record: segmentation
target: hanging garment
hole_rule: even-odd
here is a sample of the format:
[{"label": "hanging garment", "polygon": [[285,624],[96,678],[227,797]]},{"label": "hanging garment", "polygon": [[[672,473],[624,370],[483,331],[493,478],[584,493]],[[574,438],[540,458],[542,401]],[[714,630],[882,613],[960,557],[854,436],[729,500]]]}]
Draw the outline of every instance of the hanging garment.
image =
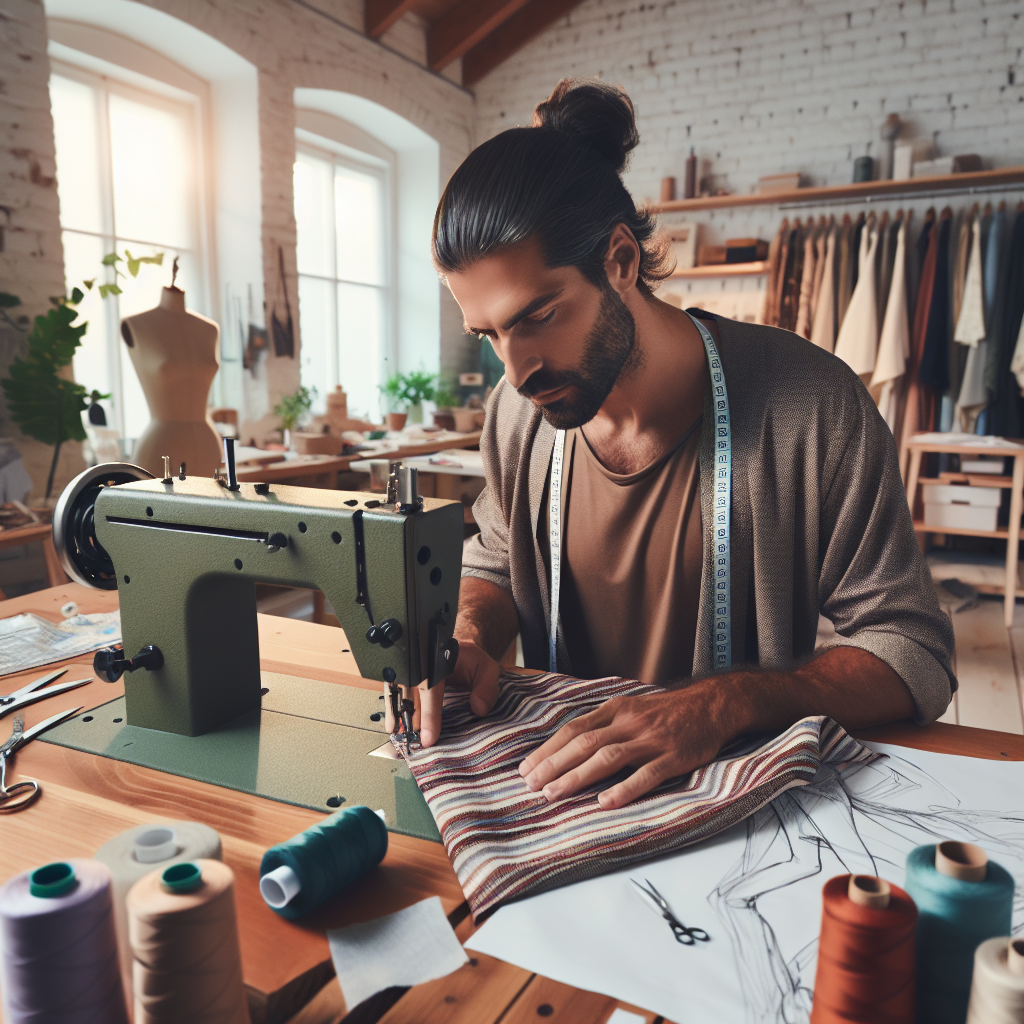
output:
[{"label": "hanging garment", "polygon": [[910,334],[908,312],[906,271],[906,249],[907,221],[901,216],[893,225],[897,232],[892,274],[878,349],[878,355],[870,385],[870,391],[883,418],[895,435],[898,425],[900,383],[905,373],[910,351]]},{"label": "hanging garment", "polygon": [[794,329],[796,333],[805,338],[809,338],[811,329],[811,307],[816,267],[816,250],[817,232],[812,221],[809,221],[805,229],[804,238],[803,263],[796,324]]},{"label": "hanging garment", "polygon": [[892,279],[897,241],[902,218],[902,209],[894,220],[890,221],[888,211],[883,212],[879,224],[880,238],[877,271],[878,281],[876,295],[878,306],[877,316],[879,325],[883,323]]},{"label": "hanging garment", "polygon": [[981,218],[974,217],[973,224],[968,225],[971,241],[965,278],[962,289],[962,295],[954,333],[954,341],[975,348],[985,336],[984,302],[982,268]]},{"label": "hanging garment", "polygon": [[816,345],[831,353],[834,349],[835,333],[835,260],[838,229],[834,223],[829,227],[825,241],[825,251],[820,286],[815,305],[815,311],[810,340]]},{"label": "hanging garment", "polygon": [[875,264],[878,250],[879,234],[873,223],[865,226],[861,234],[858,262],[860,269],[857,285],[851,298],[847,313],[840,328],[835,347],[835,355],[842,360],[867,383],[874,372],[878,345],[878,331]]},{"label": "hanging garment", "polygon": [[818,301],[820,295],[825,266],[825,260],[829,234],[833,220],[828,220],[823,216],[819,222],[816,238],[815,263],[815,273],[809,315],[808,338],[813,328],[813,324]]},{"label": "hanging garment", "polygon": [[919,379],[919,370],[923,354],[928,312],[930,306],[935,274],[938,234],[935,211],[931,207],[926,214],[925,222],[917,243],[917,253],[920,269],[918,286],[911,331],[911,352],[907,372],[904,377],[904,392],[899,436],[901,467],[906,468],[907,450],[906,445],[912,435],[918,431],[927,429],[922,418],[921,385]]},{"label": "hanging garment", "polygon": [[969,264],[969,255],[973,232],[973,224],[976,219],[976,209],[972,212],[963,214],[956,234],[957,240],[951,273],[952,311],[952,322],[954,326],[959,320],[964,295]]},{"label": "hanging garment", "polygon": [[994,396],[990,409],[989,430],[998,436],[1018,439],[1024,431],[1024,400],[1010,368],[1024,310],[1024,212],[1018,211],[1014,221],[1000,293],[996,298],[996,324],[993,336],[997,352],[997,375]]},{"label": "hanging garment", "polygon": [[786,278],[786,272],[792,235],[792,228],[787,219],[783,221],[782,235],[780,247],[778,264],[776,271],[772,307],[772,325],[781,326],[781,313],[784,287]]},{"label": "hanging garment", "polygon": [[942,397],[949,387],[949,347],[951,342],[950,317],[950,243],[952,223],[952,210],[948,207],[943,210],[938,227],[938,239],[931,299],[927,313],[923,351],[919,372],[921,410],[920,415],[920,430],[934,430],[939,426],[938,416]]},{"label": "hanging garment", "polygon": [[799,304],[803,262],[803,227],[798,219],[792,230],[789,242],[780,310],[779,326],[786,330],[793,331],[796,325]]},{"label": "hanging garment", "polygon": [[1022,320],[1018,333],[1014,350],[1014,355],[1011,364],[1011,369],[1015,376],[1020,389],[1024,394],[1024,318]]},{"label": "hanging garment", "polygon": [[861,241],[866,225],[866,219],[863,211],[858,216],[851,233],[850,254],[850,292],[851,298],[859,279],[860,267]]},{"label": "hanging garment", "polygon": [[836,320],[835,329],[837,333],[845,315],[852,292],[851,281],[851,238],[853,230],[853,224],[848,214],[844,216],[837,240],[835,307]]},{"label": "hanging garment", "polygon": [[770,326],[777,326],[775,298],[783,236],[788,229],[788,221],[784,219],[770,244],[767,262],[766,275],[766,286],[758,323]]},{"label": "hanging garment", "polygon": [[985,386],[985,370],[989,351],[988,328],[991,307],[987,299],[989,278],[995,267],[989,256],[989,245],[994,220],[990,207],[984,216],[977,220],[968,272],[967,292],[960,319],[963,325],[958,321],[955,338],[962,342],[976,332],[975,312],[971,308],[973,283],[971,277],[976,251],[981,278],[978,288],[981,299],[981,324],[984,334],[968,351],[958,399],[955,418],[963,432],[974,433],[978,426],[980,415],[990,400],[990,394]]},{"label": "hanging garment", "polygon": [[482,719],[471,712],[468,691],[450,688],[444,698],[444,730],[436,746],[411,750],[405,759],[428,805],[475,919],[507,902],[638,864],[724,831],[790,788],[808,784],[820,768],[870,762],[879,757],[825,717],[806,717],[773,739],[746,741],[726,749],[716,761],[681,778],[670,780],[638,801],[616,810],[601,810],[597,795],[611,783],[608,779],[554,804],[529,789],[517,770],[521,761],[565,724],[614,697],[653,693],[655,686],[617,678],[582,680],[551,673],[529,676],[506,674],[499,679],[499,696],[492,712]]}]

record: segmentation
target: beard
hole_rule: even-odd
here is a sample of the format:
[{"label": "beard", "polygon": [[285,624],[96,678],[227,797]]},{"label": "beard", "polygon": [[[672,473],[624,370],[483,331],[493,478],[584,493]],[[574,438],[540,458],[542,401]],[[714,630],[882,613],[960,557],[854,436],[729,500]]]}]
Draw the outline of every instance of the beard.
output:
[{"label": "beard", "polygon": [[602,297],[596,320],[586,339],[583,356],[577,369],[555,371],[539,369],[518,389],[518,393],[526,397],[568,386],[572,389],[566,396],[542,408],[542,415],[556,429],[567,430],[581,427],[593,419],[622,375],[641,364],[641,352],[635,346],[635,322],[626,305],[614,290],[606,286],[602,291]]}]

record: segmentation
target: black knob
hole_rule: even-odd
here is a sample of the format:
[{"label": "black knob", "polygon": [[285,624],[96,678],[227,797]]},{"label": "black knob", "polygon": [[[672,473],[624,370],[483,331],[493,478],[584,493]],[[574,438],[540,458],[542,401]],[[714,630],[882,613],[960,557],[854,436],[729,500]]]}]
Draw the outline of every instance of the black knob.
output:
[{"label": "black knob", "polygon": [[388,647],[400,640],[403,634],[401,623],[397,619],[389,618],[380,624],[379,628],[380,640],[382,647]]},{"label": "black knob", "polygon": [[126,661],[123,657],[123,650],[119,648],[108,648],[99,650],[95,653],[93,666],[96,674],[109,682],[116,682],[122,675],[127,665]]},{"label": "black knob", "polygon": [[283,548],[288,547],[288,538],[283,532],[275,532],[268,537],[268,553],[274,553]]}]

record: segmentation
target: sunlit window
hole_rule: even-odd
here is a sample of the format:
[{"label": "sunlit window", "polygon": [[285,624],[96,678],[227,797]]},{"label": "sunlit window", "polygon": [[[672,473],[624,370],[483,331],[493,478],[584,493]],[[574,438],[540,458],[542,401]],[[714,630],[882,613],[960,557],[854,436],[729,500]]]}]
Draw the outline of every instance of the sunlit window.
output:
[{"label": "sunlit window", "polygon": [[321,406],[326,392],[339,383],[347,390],[350,415],[379,418],[379,386],[385,352],[386,312],[388,300],[386,170],[303,146],[298,151],[294,172],[301,339],[301,379],[304,386],[317,388]]},{"label": "sunlit window", "polygon": [[83,70],[53,61],[50,90],[56,147],[57,175],[67,288],[87,279],[114,281],[113,274],[100,265],[104,254],[129,248],[135,256],[164,252],[164,267],[144,267],[138,278],[117,278],[124,294],[101,299],[94,288],[80,308],[90,325],[74,361],[75,378],[88,388],[111,394],[109,422],[128,438],[138,438],[149,421],[148,406],[118,329],[121,319],[157,305],[161,287],[169,284],[174,255],[179,257],[178,285],[186,289],[188,305],[201,309],[206,304],[200,241],[197,105],[146,92]]}]

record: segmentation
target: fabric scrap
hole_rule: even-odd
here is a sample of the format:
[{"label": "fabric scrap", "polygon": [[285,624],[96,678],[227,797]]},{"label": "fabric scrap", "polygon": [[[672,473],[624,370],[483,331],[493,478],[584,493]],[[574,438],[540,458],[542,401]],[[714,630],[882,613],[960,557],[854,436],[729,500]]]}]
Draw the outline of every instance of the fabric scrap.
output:
[{"label": "fabric scrap", "polygon": [[722,752],[720,759],[684,777],[668,781],[646,796],[618,810],[601,810],[597,794],[630,773],[624,772],[554,804],[529,789],[517,770],[523,759],[567,723],[612,698],[660,692],[656,686],[616,677],[587,681],[552,673],[527,676],[506,673],[500,678],[500,695],[490,715],[479,719],[470,709],[468,691],[451,688],[445,695],[443,732],[439,743],[428,749],[412,749],[406,759],[432,813],[475,919],[507,902],[614,871],[676,850],[717,834],[749,816],[787,789],[809,784],[821,767],[870,762],[877,756],[850,737],[832,720],[820,716],[803,719],[777,737],[748,739]]},{"label": "fabric scrap", "polygon": [[368,922],[326,931],[333,964],[349,1011],[378,992],[390,987],[407,987],[444,977],[468,961],[468,957],[448,922],[439,897],[435,896],[393,913]]}]

